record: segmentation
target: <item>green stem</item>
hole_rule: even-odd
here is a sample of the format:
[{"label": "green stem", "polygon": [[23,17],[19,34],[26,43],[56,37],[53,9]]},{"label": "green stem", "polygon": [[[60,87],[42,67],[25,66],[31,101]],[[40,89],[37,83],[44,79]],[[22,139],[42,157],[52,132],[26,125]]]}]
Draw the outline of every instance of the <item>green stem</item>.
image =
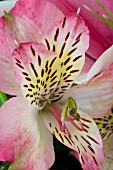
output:
[{"label": "green stem", "polygon": [[83,6],[90,12],[101,20],[105,23],[110,27],[113,29],[113,20],[111,20],[111,19],[106,17],[105,19],[105,17],[100,15],[85,5]]},{"label": "green stem", "polygon": [[62,112],[61,119],[62,122],[66,120],[65,119],[67,114],[68,107],[68,103],[67,101],[64,107]]},{"label": "green stem", "polygon": [[99,0],[96,0],[96,1],[103,10],[113,19],[113,13],[108,10]]},{"label": "green stem", "polygon": [[1,105],[7,101],[7,97],[5,93],[1,92],[0,93],[0,106],[3,106]]}]

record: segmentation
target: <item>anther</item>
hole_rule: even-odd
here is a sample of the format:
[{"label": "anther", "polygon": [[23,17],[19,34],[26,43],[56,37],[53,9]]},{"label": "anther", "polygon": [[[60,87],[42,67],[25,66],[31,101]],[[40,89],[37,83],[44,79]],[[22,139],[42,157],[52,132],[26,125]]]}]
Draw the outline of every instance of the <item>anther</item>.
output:
[{"label": "anther", "polygon": [[69,115],[73,118],[77,120],[80,120],[80,116],[77,112],[77,107],[76,102],[72,97],[68,97],[66,104],[65,104],[62,112],[61,119],[62,122],[66,120],[66,116],[68,112],[69,114]]}]

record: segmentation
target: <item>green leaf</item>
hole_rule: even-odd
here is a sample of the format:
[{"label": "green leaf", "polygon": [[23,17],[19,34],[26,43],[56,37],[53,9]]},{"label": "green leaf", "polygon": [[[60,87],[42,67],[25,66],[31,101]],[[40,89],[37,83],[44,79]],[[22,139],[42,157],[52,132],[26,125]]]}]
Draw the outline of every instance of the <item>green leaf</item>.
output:
[{"label": "green leaf", "polygon": [[113,13],[108,10],[99,0],[96,0],[96,1],[103,10],[113,19]]},{"label": "green leaf", "polygon": [[7,101],[7,97],[5,93],[1,92],[0,93],[0,108],[3,104],[4,103]]},{"label": "green leaf", "polygon": [[110,27],[113,29],[113,20],[109,18],[106,16],[101,16],[101,15],[97,13],[93,10],[87,6],[85,5],[83,6],[90,12],[101,20],[105,23]]},{"label": "green leaf", "polygon": [[0,166],[0,170],[8,170],[8,169],[10,166],[10,162],[8,161],[3,162]]}]

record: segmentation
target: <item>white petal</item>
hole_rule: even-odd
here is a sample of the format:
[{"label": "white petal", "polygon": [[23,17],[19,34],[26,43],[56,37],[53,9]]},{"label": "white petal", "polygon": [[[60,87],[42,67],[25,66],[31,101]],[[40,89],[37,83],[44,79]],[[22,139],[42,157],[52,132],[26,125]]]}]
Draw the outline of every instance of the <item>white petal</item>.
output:
[{"label": "white petal", "polygon": [[95,76],[99,74],[107,68],[113,61],[113,44],[111,47],[104,52],[94,64],[89,71],[90,72],[86,75],[88,76],[83,77],[85,76],[78,77],[78,79],[76,81],[77,84],[80,84],[84,82],[88,81]]}]

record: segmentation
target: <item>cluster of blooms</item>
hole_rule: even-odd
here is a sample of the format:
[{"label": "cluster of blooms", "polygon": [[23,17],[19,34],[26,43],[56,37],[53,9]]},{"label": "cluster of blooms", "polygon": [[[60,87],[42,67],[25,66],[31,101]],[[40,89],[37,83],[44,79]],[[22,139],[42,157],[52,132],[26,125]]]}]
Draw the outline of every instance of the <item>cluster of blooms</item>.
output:
[{"label": "cluster of blooms", "polygon": [[[10,13],[8,9],[10,7],[5,5],[5,13],[1,12],[0,25],[0,91],[8,94],[14,96],[2,105],[0,109],[0,160],[12,162],[8,170],[47,170],[53,165],[55,158],[53,144],[53,135],[62,143],[72,149],[72,154],[80,161],[81,165],[84,170],[100,170],[103,165],[103,169],[108,170],[113,164],[111,148],[112,137],[108,138],[113,132],[113,45],[113,34],[112,30],[94,16],[88,17],[89,13],[83,6],[83,1],[58,0],[20,0],[12,2]],[[104,166],[104,155],[102,145],[102,140],[106,139],[104,144],[105,158]],[[90,2],[90,5],[96,7],[96,2]],[[81,11],[77,10],[80,5]],[[87,6],[88,1],[84,1]],[[98,32],[96,28],[98,23]],[[89,44],[89,36],[91,40]],[[109,9],[110,4],[107,4]],[[84,20],[80,17],[83,16]]]}]

